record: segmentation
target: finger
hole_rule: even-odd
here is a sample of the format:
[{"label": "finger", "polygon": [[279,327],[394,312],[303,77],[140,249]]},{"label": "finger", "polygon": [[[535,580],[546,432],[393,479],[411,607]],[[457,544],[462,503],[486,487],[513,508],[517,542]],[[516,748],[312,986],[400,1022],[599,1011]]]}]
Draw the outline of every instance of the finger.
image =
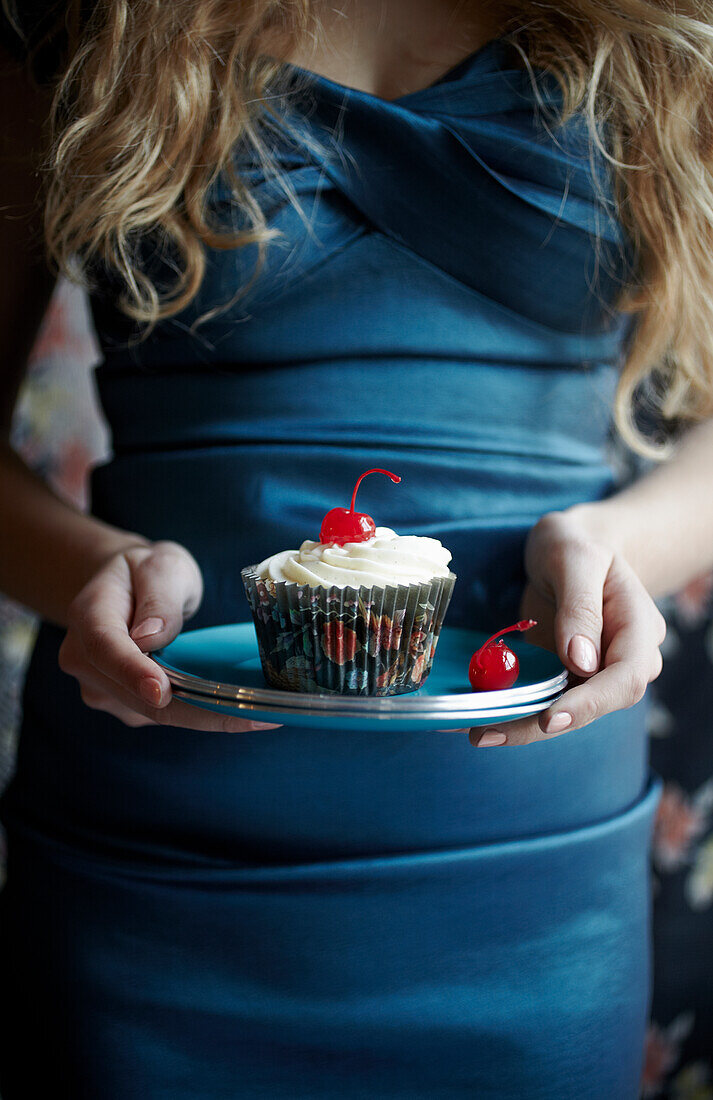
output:
[{"label": "finger", "polygon": [[148,655],[144,655],[128,635],[127,621],[131,613],[131,578],[127,562],[122,557],[87,584],[69,608],[70,627],[59,649],[59,665],[63,671],[81,681],[90,666],[132,693],[135,704],[165,705],[171,697],[171,686],[166,674]]},{"label": "finger", "polygon": [[658,647],[665,635],[665,622],[635,574],[622,563],[614,559],[610,568],[607,581],[606,616],[604,669],[589,679],[573,687],[539,717],[540,728],[548,735],[579,728],[612,711],[632,706],[642,698],[648,685],[661,671],[662,662]]},{"label": "finger", "polygon": [[106,694],[106,692],[95,688],[87,683],[80,684],[80,693],[82,700],[88,707],[106,712],[119,720],[124,724],[133,728],[143,727],[149,725],[157,725],[155,721],[133,709],[122,704],[116,698]]},{"label": "finger", "polygon": [[665,637],[665,622],[641,584],[630,583],[615,567],[616,599],[608,602],[608,620],[618,624],[608,642],[602,671],[578,683],[563,694],[553,705],[538,716],[492,727],[470,730],[470,743],[484,747],[499,745],[520,745],[554,737],[580,728],[609,713],[635,705],[643,696],[647,686],[661,672],[662,662],[658,647]]},{"label": "finger", "polygon": [[606,647],[606,664],[627,657],[626,646],[635,646],[634,652],[640,651],[645,655],[661,645],[666,637],[666,621],[633,569],[623,560],[614,558],[607,580],[607,597],[605,603],[605,623],[604,640]]},{"label": "finger", "polygon": [[641,666],[633,662],[621,662],[604,669],[586,682],[564,694],[555,707],[542,713],[539,724],[542,732],[548,735],[579,729],[611,712],[633,706],[643,698],[649,679]]},{"label": "finger", "polygon": [[113,715],[129,726],[136,727],[156,723],[155,719],[138,709],[139,705],[130,693],[121,689],[115,682],[104,676],[91,665],[85,665],[78,678],[80,695],[84,703],[91,708],[104,711]]},{"label": "finger", "polygon": [[193,615],[199,606],[203,595],[203,583],[199,567],[190,554],[178,544],[167,541],[155,543],[150,554],[130,560],[135,605],[130,628],[131,637],[143,651],[158,649],[176,637],[181,630],[185,621]]},{"label": "finger", "polygon": [[545,734],[562,732],[566,729],[578,729],[611,712],[633,706],[643,698],[648,685],[661,672],[662,662],[658,647],[647,641],[642,645],[642,638],[648,638],[648,622],[637,621],[620,630],[607,648],[606,667],[594,676],[566,692],[555,705],[540,715],[539,726]]},{"label": "finger", "polygon": [[[136,703],[131,693],[97,671],[93,671],[85,676],[79,688],[83,701],[92,708],[105,711],[119,718],[128,725],[158,724],[204,731],[246,732],[279,728],[279,724],[254,721],[248,718],[239,718],[229,715],[224,715],[191,705],[175,698],[166,707],[156,708]],[[127,721],[124,714],[130,714],[144,721]]]},{"label": "finger", "polygon": [[586,544],[574,545],[570,543],[553,561],[552,583],[555,597],[556,609],[554,628],[556,649],[560,658],[569,670],[581,676],[593,675],[600,664],[604,588],[611,560],[603,553]]},{"label": "finger", "polygon": [[507,747],[528,744],[543,737],[535,718],[531,717],[511,722],[503,722],[493,726],[475,727],[469,730],[469,741],[474,747],[485,748]]}]

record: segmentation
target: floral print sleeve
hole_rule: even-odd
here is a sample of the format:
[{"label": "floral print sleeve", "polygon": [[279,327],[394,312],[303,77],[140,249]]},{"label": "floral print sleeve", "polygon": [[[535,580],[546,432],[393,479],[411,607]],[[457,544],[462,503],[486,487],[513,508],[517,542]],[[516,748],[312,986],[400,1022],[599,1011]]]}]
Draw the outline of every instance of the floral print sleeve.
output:
[{"label": "floral print sleeve", "polygon": [[698,580],[664,606],[669,628],[665,649],[664,671],[652,689],[655,700],[650,728],[652,765],[665,781],[654,829],[652,860],[654,899],[654,981],[652,1019],[648,1034],[642,1096],[670,1100],[713,1100],[713,740],[711,726],[713,710],[713,573]]}]

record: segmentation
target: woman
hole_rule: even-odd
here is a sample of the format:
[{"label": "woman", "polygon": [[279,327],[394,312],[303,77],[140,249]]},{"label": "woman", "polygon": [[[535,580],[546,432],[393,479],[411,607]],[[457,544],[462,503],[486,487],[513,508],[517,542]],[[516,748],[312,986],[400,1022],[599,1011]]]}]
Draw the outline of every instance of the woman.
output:
[{"label": "woman", "polygon": [[[34,90],[8,58],[2,99],[9,150],[2,205],[26,214],[3,221],[6,423],[25,355],[51,286],[31,241],[41,238],[32,162],[49,145],[44,233],[52,260],[86,282],[104,358],[95,375],[113,436],[114,458],[92,472],[92,516],[70,511],[3,446],[0,587],[43,617],[26,685],[18,771],[1,807],[10,851],[0,941],[13,1022],[3,1041],[0,1087],[8,1100],[60,1079],[71,1097],[363,1097],[634,1098],[638,1089],[648,993],[647,843],[658,790],[647,778],[642,695],[659,670],[664,624],[652,600],[713,563],[707,471],[713,444],[711,415],[711,120],[713,5],[596,0],[500,6],[366,0],[347,4],[195,1],[61,5],[53,20],[6,2],[8,43],[19,58],[29,54],[45,89]],[[450,547],[459,581],[448,623],[502,627],[523,607],[578,681],[542,716],[465,735],[339,734],[225,722],[171,698],[170,683],[147,655],[182,629],[248,618],[238,568],[309,536],[366,465],[394,468],[405,477],[399,494],[371,486],[370,511],[396,530],[437,534]],[[683,436],[664,464],[621,493],[606,454],[612,411],[625,438],[651,452],[631,409],[643,390]],[[40,1033],[43,1056],[28,1061],[19,1052]],[[470,745],[518,747],[516,752],[473,753]]]}]

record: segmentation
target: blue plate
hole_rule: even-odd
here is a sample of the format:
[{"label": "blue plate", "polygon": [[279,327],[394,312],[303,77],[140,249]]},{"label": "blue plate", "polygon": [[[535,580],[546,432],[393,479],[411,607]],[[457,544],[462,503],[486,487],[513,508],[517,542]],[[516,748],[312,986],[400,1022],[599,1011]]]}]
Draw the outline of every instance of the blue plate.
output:
[{"label": "blue plate", "polygon": [[241,623],[184,632],[167,646],[151,655],[167,672],[175,695],[194,705],[228,715],[307,728],[327,728],[343,730],[393,730],[397,732],[413,732],[427,728],[450,729],[497,723],[531,715],[548,708],[566,687],[567,673],[556,655],[518,638],[507,641],[520,660],[520,675],[516,686],[502,692],[471,692],[467,676],[470,655],[488,638],[484,633],[443,627],[431,673],[423,686],[416,693],[387,697],[294,693],[267,686],[261,668],[253,623]]}]

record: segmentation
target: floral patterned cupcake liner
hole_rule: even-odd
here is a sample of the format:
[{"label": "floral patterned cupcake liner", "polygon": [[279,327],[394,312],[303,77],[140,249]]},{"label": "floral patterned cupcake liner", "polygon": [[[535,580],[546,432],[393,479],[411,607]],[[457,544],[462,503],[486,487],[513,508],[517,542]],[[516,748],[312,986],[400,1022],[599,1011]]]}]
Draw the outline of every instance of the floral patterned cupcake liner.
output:
[{"label": "floral patterned cupcake liner", "polygon": [[419,584],[377,587],[317,587],[261,579],[252,566],[240,572],[253,615],[264,676],[271,686],[289,691],[378,696],[402,694],[419,689],[430,672],[439,635],[456,579],[454,573]]}]

